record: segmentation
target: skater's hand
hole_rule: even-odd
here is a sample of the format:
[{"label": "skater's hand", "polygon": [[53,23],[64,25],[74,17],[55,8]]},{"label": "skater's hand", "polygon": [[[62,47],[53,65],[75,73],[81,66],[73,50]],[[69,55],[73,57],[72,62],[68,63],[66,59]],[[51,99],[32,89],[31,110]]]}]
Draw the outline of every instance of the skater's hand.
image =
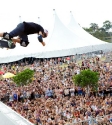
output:
[{"label": "skater's hand", "polygon": [[45,46],[45,42],[41,42],[42,45]]}]

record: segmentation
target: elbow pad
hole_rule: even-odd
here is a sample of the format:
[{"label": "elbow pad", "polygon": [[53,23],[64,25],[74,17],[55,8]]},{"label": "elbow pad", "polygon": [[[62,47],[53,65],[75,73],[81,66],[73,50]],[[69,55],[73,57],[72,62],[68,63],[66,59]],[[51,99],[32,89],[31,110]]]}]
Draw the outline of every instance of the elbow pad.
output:
[{"label": "elbow pad", "polygon": [[43,40],[42,35],[39,35],[38,38],[39,42],[43,42]]}]

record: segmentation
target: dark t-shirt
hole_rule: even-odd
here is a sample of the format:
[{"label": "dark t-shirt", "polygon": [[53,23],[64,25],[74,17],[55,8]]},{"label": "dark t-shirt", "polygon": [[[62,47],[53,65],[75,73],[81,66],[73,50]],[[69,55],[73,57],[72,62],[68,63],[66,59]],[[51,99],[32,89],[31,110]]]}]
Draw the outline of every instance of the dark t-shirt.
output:
[{"label": "dark t-shirt", "polygon": [[23,22],[24,24],[24,31],[27,35],[32,34],[39,33],[41,30],[42,34],[44,31],[43,27],[38,24],[31,22]]}]

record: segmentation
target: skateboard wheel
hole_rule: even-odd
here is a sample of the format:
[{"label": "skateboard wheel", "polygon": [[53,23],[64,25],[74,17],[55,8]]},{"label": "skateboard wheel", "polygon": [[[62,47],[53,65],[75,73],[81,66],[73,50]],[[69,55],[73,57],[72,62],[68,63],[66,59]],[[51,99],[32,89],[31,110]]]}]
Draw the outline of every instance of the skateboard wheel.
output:
[{"label": "skateboard wheel", "polygon": [[12,49],[16,47],[16,46],[13,42],[11,46]]}]

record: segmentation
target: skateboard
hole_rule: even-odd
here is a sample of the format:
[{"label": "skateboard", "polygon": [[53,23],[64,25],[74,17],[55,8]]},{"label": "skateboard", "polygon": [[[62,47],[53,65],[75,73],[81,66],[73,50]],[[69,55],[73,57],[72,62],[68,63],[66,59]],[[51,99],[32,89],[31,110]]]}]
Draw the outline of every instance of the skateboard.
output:
[{"label": "skateboard", "polygon": [[8,41],[7,40],[1,39],[0,42],[0,48],[1,48],[14,49],[16,46],[13,42],[9,48]]}]

